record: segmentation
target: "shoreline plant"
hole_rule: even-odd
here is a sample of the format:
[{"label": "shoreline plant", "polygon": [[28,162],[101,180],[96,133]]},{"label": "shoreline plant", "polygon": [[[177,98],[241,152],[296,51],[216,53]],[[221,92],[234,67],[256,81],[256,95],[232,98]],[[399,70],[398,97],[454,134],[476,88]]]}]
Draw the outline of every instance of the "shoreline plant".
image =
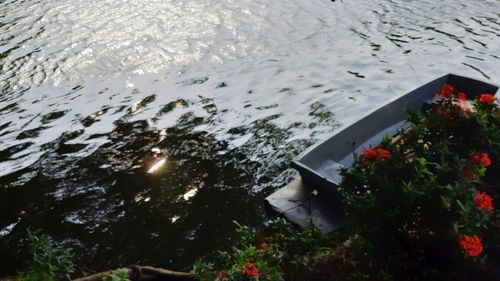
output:
[{"label": "shoreline plant", "polygon": [[500,132],[498,106],[495,96],[485,93],[469,101],[465,93],[456,91],[452,85],[444,85],[435,97],[435,102],[429,110],[422,112],[409,112],[408,122],[411,126],[394,137],[388,136],[376,148],[365,148],[362,155],[357,156],[353,166],[342,170],[343,181],[339,189],[344,199],[345,209],[349,220],[348,231],[360,235],[364,241],[358,254],[371,257],[374,270],[390,272],[395,279],[420,278],[442,278],[446,275],[464,276],[471,272],[478,272],[485,266],[488,255],[499,255],[493,251],[500,241],[498,235],[498,215],[493,207],[499,196],[498,164]]},{"label": "shoreline plant", "polygon": [[70,249],[54,245],[50,237],[45,234],[41,234],[37,231],[33,231],[29,229],[27,231],[27,244],[32,258],[26,270],[18,274],[16,280],[29,281],[45,281],[68,280],[72,280],[69,276],[74,270],[74,266],[71,260],[72,254]]}]

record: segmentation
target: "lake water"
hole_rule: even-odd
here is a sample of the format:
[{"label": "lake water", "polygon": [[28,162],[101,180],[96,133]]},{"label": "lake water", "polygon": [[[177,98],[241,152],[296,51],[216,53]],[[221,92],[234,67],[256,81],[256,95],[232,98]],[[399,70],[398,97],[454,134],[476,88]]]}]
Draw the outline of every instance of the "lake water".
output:
[{"label": "lake water", "polygon": [[0,3],[0,276],[21,269],[27,259],[24,241],[26,227],[30,227],[51,235],[58,243],[73,248],[79,273],[138,263],[187,270],[195,258],[231,244],[233,220],[259,227],[267,218],[262,199],[297,175],[288,168],[289,161],[309,145],[393,99],[436,77],[450,72],[496,82],[500,81],[500,3],[496,0],[464,1],[347,0],[343,1],[315,0],[272,1],[266,0],[7,0]]}]

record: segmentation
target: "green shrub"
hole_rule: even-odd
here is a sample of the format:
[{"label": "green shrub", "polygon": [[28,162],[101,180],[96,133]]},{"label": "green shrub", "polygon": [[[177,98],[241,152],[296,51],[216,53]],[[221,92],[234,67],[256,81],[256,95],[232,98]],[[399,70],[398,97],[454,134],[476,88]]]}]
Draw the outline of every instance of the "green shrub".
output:
[{"label": "green shrub", "polygon": [[397,138],[388,137],[377,147],[364,148],[363,155],[357,156],[353,166],[342,171],[343,181],[340,187],[349,221],[348,232],[359,234],[363,241],[358,250],[358,256],[364,255],[369,257],[371,266],[368,271],[375,272],[385,271],[397,279],[414,277],[425,278],[432,276],[456,276],[479,270],[485,262],[487,251],[498,245],[498,219],[493,204],[499,195],[498,165],[500,132],[498,108],[491,95],[484,94],[470,102],[463,93],[456,93],[452,86],[444,85],[433,108],[423,113],[412,111],[409,115],[410,128],[398,134]]},{"label": "green shrub", "polygon": [[[353,269],[352,258],[347,250],[356,238],[345,237],[345,233],[341,231],[328,235],[322,235],[320,231],[311,224],[304,230],[300,230],[283,219],[279,218],[268,223],[267,228],[259,232],[254,229],[237,224],[236,232],[239,238],[235,246],[226,251],[219,251],[213,262],[205,262],[198,260],[195,264],[192,272],[200,281],[216,280],[220,281],[265,280],[273,281],[288,280],[331,280],[343,275],[345,279],[357,280]],[[338,244],[334,241],[343,241]],[[341,271],[336,269],[341,267]]]},{"label": "green shrub", "polygon": [[27,240],[30,253],[31,253],[32,259],[27,269],[19,274],[19,279],[27,281],[53,281],[66,279],[70,280],[68,275],[74,271],[74,267],[71,261],[71,254],[70,249],[59,247],[53,245],[49,236],[28,230],[27,231]]}]

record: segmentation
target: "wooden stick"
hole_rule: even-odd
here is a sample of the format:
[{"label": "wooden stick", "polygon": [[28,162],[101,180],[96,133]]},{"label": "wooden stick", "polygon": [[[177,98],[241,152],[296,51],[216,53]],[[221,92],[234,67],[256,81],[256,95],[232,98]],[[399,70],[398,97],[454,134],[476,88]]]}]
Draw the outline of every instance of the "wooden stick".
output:
[{"label": "wooden stick", "polygon": [[[136,265],[125,268],[128,272],[130,280],[133,281],[197,281],[197,279],[189,273],[173,271],[161,268],[157,268],[148,266],[141,266]],[[94,274],[76,279],[73,281],[102,281],[103,277],[109,276],[114,272],[111,270]]]}]

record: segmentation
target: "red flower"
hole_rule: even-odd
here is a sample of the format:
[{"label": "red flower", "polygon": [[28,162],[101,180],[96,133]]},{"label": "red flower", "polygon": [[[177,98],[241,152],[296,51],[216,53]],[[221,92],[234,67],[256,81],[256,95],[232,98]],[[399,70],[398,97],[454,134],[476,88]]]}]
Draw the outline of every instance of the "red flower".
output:
[{"label": "red flower", "polygon": [[454,89],[455,91],[454,87],[448,84],[444,84],[438,92],[435,97],[435,98],[440,99],[444,99],[449,98],[453,95]]},{"label": "red flower", "polygon": [[382,148],[380,147],[378,147],[374,149],[368,148],[364,148],[363,153],[364,159],[366,165],[366,161],[370,161],[374,159],[387,160],[392,158],[390,151]]},{"label": "red flower", "polygon": [[222,279],[226,279],[228,278],[228,274],[227,270],[221,270],[219,273],[219,277]]},{"label": "red flower", "polygon": [[491,196],[483,192],[476,191],[475,196],[475,203],[477,208],[488,212],[492,212],[494,208]]},{"label": "red flower", "polygon": [[390,151],[387,150],[379,147],[375,149],[375,153],[376,153],[379,159],[391,159],[391,155]]},{"label": "red flower", "polygon": [[492,104],[496,99],[493,95],[489,94],[481,94],[479,97],[479,101],[482,103],[488,104]]},{"label": "red flower", "polygon": [[258,247],[261,251],[265,251],[269,248],[269,244],[265,242],[263,242],[259,244]]},{"label": "red flower", "polygon": [[477,153],[472,154],[471,157],[472,161],[477,165],[479,166],[483,166],[487,167],[491,165],[491,161],[487,153],[475,152]]},{"label": "red flower", "polygon": [[436,114],[440,116],[447,117],[449,117],[450,113],[448,110],[443,108],[444,107],[438,106],[437,106],[436,110]]},{"label": "red flower", "polygon": [[439,105],[436,109],[436,113],[439,115],[443,115],[444,111],[443,113],[443,108],[440,106]]},{"label": "red flower", "polygon": [[469,180],[474,181],[477,177],[473,170],[470,168],[465,168],[462,172],[462,174],[464,178]]},{"label": "red flower", "polygon": [[467,100],[467,96],[462,92],[459,92],[457,97],[459,101],[465,101]]},{"label": "red flower", "polygon": [[463,251],[467,253],[468,255],[472,257],[479,256],[482,252],[483,250],[483,246],[480,238],[476,235],[473,236],[465,235],[459,240],[459,243]]},{"label": "red flower", "polygon": [[371,160],[377,157],[377,153],[373,150],[369,148],[364,148],[363,153],[364,159],[367,160]]},{"label": "red flower", "polygon": [[247,263],[242,271],[242,273],[243,275],[252,276],[258,277],[259,275],[258,269],[257,268],[254,264],[250,263]]}]

